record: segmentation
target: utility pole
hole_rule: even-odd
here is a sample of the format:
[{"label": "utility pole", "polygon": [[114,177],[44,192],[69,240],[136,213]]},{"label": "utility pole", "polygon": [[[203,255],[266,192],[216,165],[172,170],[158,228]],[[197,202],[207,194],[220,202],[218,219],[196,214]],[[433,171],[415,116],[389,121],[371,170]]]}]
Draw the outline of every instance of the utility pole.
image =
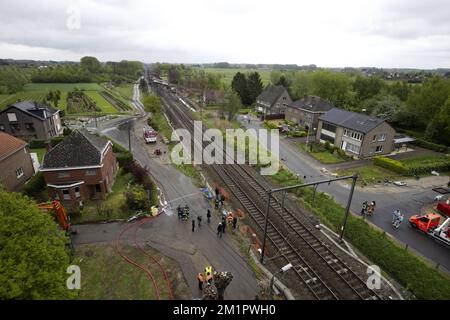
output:
[{"label": "utility pole", "polygon": [[267,195],[268,193],[268,198],[267,203],[265,220],[264,233],[263,241],[263,245],[261,253],[261,258],[260,260],[262,264],[264,261],[265,252],[266,244],[267,233],[268,221],[269,214],[270,208],[270,203],[272,192],[271,190],[268,190]]},{"label": "utility pole", "polygon": [[131,152],[131,120],[129,120],[128,123],[128,147],[130,154]]},{"label": "utility pole", "polygon": [[347,203],[347,205],[345,211],[345,215],[343,223],[341,229],[341,231],[339,239],[341,242],[343,239],[344,233],[348,218],[350,207],[357,179],[357,175],[354,175],[352,179],[352,184],[349,197]]}]

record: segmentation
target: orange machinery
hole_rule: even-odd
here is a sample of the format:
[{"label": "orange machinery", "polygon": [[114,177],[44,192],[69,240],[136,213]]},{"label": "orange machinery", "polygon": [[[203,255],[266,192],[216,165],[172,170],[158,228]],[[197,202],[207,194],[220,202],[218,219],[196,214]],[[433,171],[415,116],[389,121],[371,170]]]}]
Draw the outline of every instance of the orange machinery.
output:
[{"label": "orange machinery", "polygon": [[57,219],[59,223],[63,230],[68,231],[70,230],[70,224],[69,219],[65,210],[63,206],[60,201],[56,200],[54,200],[50,203],[40,203],[37,205],[39,209],[47,210],[49,212],[54,211]]}]

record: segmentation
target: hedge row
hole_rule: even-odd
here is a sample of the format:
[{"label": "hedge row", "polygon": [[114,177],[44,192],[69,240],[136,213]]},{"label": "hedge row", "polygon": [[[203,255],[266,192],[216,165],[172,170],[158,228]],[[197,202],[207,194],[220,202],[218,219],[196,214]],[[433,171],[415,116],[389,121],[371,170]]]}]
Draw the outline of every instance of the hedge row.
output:
[{"label": "hedge row", "polygon": [[428,149],[439,152],[443,152],[445,153],[450,152],[450,148],[446,146],[430,142],[420,138],[416,138],[416,140],[411,143],[414,144],[414,145]]},{"label": "hedge row", "polygon": [[373,161],[374,165],[390,170],[399,174],[405,175],[409,173],[407,166],[405,166],[402,162],[385,157],[381,156],[377,157],[375,157]]},{"label": "hedge row", "polygon": [[443,172],[450,171],[450,157],[444,156],[440,157],[430,156],[422,156],[424,157],[419,157],[407,159],[403,160],[402,162],[408,169],[410,173],[415,175],[418,174],[428,174],[432,171]]}]

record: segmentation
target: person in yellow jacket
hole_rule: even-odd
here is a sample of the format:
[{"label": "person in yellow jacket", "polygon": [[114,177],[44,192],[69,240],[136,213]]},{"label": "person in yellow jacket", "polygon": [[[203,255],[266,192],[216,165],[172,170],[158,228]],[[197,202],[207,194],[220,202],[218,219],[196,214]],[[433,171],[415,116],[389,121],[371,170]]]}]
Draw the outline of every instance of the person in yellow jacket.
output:
[{"label": "person in yellow jacket", "polygon": [[213,279],[213,270],[212,266],[209,266],[205,267],[205,278],[206,282],[211,283]]}]

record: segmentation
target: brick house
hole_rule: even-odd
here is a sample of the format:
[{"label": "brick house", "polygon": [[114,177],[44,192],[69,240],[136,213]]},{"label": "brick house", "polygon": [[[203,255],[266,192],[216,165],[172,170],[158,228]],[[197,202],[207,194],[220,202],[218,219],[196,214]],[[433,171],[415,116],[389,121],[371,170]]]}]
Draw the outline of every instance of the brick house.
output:
[{"label": "brick house", "polygon": [[28,145],[25,141],[0,131],[0,185],[3,185],[8,191],[17,191],[21,189],[28,179],[29,180],[34,174],[34,169],[32,159],[29,150]]},{"label": "brick house", "polygon": [[316,141],[323,143],[327,141],[333,145],[342,149],[348,154],[358,158],[369,158],[375,156],[392,153],[394,146],[394,141],[395,131],[385,120],[363,114],[333,108],[325,114],[319,117],[318,127],[316,135]]},{"label": "brick house", "polygon": [[62,133],[63,129],[61,123],[60,110],[32,101],[22,101],[11,105],[0,112],[0,130],[22,139],[29,141],[30,140],[47,140]]},{"label": "brick house", "polygon": [[108,192],[111,192],[117,172],[118,166],[112,147],[111,141],[89,133],[85,130],[75,130],[46,154],[41,167],[50,197],[68,201],[95,199],[104,200]]},{"label": "brick house", "polygon": [[261,118],[264,119],[284,118],[285,111],[287,105],[292,103],[292,100],[287,90],[282,86],[278,86],[268,85],[263,91],[256,99],[256,111],[262,114]]},{"label": "brick house", "polygon": [[328,111],[336,107],[326,100],[316,96],[306,96],[305,98],[298,100],[287,105],[285,116],[285,120],[296,123],[303,127],[308,128],[317,128],[319,119],[320,116],[324,114]]}]

